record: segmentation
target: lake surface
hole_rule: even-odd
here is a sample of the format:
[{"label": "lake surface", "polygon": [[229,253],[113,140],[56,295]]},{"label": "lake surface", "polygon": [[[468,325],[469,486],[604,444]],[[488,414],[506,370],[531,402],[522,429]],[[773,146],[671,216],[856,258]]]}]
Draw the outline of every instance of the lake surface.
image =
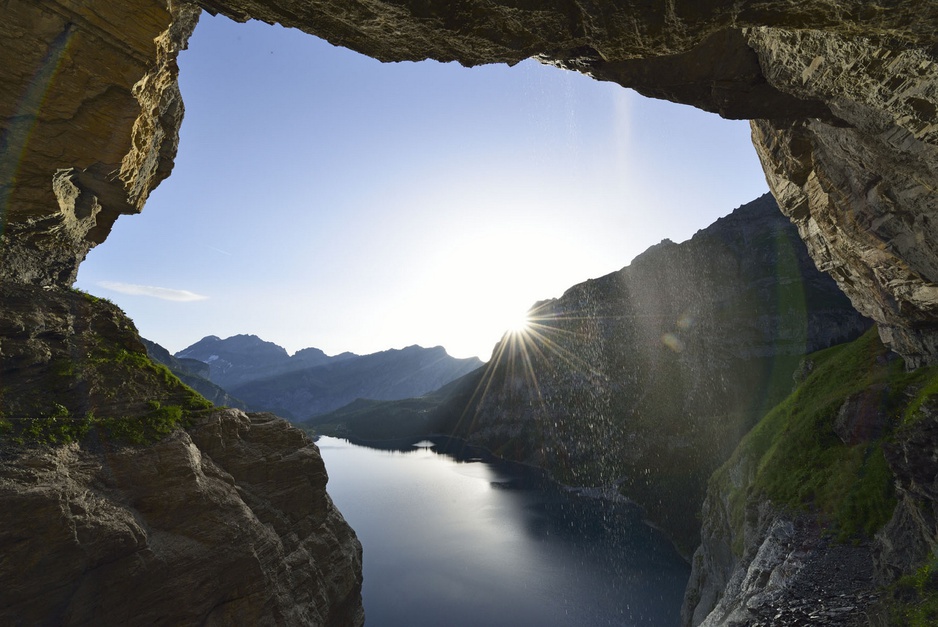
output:
[{"label": "lake surface", "polygon": [[548,626],[635,625],[665,627],[679,624],[679,608],[690,569],[663,536],[643,523],[639,511],[632,505],[579,496],[544,479],[539,473],[519,465],[478,459],[476,451],[460,452],[461,461],[441,454],[424,444],[402,452],[367,448],[325,436],[318,441],[329,475],[328,492],[364,545],[364,602],[367,624],[377,627],[502,626]]}]

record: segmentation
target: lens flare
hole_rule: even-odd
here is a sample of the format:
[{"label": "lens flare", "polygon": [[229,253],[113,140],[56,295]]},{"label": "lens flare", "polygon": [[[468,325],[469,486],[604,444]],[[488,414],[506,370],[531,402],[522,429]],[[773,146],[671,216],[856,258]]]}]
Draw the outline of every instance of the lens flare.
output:
[{"label": "lens flare", "polygon": [[516,318],[510,322],[507,331],[512,334],[518,334],[526,332],[529,328],[531,323],[531,320],[527,312],[526,313]]},{"label": "lens flare", "polygon": [[27,152],[30,137],[38,119],[48,92],[63,62],[68,56],[68,51],[76,30],[75,25],[70,23],[51,43],[34,77],[30,82],[21,98],[11,122],[0,138],[0,233],[4,230],[9,207],[10,198],[16,183],[23,157]]},{"label": "lens flare", "polygon": [[570,372],[584,381],[597,382],[605,376],[594,367],[595,360],[580,354],[578,348],[584,344],[584,332],[589,337],[600,320],[593,312],[558,312],[548,303],[535,306],[503,337],[486,366],[479,382],[465,406],[453,432],[465,435],[473,433],[478,426],[479,411],[491,395],[495,398],[517,398],[524,407],[519,410],[546,416],[550,413],[538,373],[550,372],[558,369]]}]

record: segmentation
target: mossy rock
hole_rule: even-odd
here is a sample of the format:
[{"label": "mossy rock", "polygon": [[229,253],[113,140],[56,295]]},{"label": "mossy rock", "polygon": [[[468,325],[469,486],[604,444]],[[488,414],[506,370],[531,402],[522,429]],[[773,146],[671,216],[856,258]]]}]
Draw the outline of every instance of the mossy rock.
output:
[{"label": "mossy rock", "polygon": [[112,303],[76,291],[52,290],[15,286],[0,295],[0,310],[3,314],[4,355],[0,364],[3,386],[0,390],[0,445],[59,445],[82,441],[93,435],[104,441],[145,444],[186,426],[197,412],[212,408],[210,403],[184,384],[165,367],[150,360],[132,322]]}]

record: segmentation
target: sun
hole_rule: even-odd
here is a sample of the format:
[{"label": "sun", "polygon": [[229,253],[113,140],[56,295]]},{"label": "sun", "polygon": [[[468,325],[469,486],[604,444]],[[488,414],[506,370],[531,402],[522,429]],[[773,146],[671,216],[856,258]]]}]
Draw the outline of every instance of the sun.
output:
[{"label": "sun", "polygon": [[515,318],[509,322],[508,331],[512,334],[520,334],[529,330],[531,322],[527,311],[523,314],[515,316]]}]

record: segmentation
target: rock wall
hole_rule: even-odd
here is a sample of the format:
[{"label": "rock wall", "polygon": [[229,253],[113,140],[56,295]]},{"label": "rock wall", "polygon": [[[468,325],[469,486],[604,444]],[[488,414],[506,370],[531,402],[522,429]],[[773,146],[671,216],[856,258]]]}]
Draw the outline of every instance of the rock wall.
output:
[{"label": "rock wall", "polygon": [[813,517],[780,512],[768,502],[754,503],[747,515],[743,552],[739,555],[734,554],[730,545],[734,539],[731,526],[724,517],[727,503],[715,503],[709,495],[705,511],[707,537],[695,556],[682,610],[683,626],[720,627],[728,625],[865,625],[877,598],[870,544],[833,543]]},{"label": "rock wall", "polygon": [[938,458],[938,400],[934,399],[919,406],[919,419],[911,426],[901,430],[897,439],[885,448],[886,457],[895,476],[898,502],[892,517],[877,537],[874,552],[877,578],[880,583],[890,583],[920,567],[923,560],[935,555],[938,548]]},{"label": "rock wall", "polygon": [[5,556],[0,571],[4,602],[0,608],[0,622],[7,624],[147,624],[362,625],[360,544],[325,492],[326,472],[317,450],[303,434],[272,415],[247,415],[234,409],[211,412],[192,427],[144,448],[68,446],[4,452],[0,467],[0,549]]},{"label": "rock wall", "polygon": [[360,625],[363,620],[361,600],[361,546],[326,494],[327,475],[317,448],[303,433],[272,415],[247,415],[236,409],[216,410],[162,367],[150,362],[132,323],[114,305],[76,291],[9,284],[0,294],[0,556],[0,624],[245,624]]},{"label": "rock wall", "polygon": [[862,312],[878,321],[882,339],[913,367],[935,362],[938,303],[938,272],[935,186],[938,163],[938,116],[938,66],[932,53],[915,47],[895,47],[894,43],[869,37],[849,38],[840,35],[755,28],[749,36],[771,83],[785,85],[795,95],[822,94],[840,122],[834,123],[811,119],[787,122],[760,120],[753,123],[753,136],[770,184],[785,213],[794,221],[819,267],[830,273]]},{"label": "rock wall", "polygon": [[12,0],[4,4],[0,35],[4,43],[0,106],[0,221],[4,226],[0,239],[0,281],[66,286],[74,282],[78,267],[90,248],[104,240],[119,214],[140,212],[151,190],[171,172],[183,110],[177,82],[176,56],[195,27],[200,10],[194,3],[147,0],[78,2],[70,0]]}]

